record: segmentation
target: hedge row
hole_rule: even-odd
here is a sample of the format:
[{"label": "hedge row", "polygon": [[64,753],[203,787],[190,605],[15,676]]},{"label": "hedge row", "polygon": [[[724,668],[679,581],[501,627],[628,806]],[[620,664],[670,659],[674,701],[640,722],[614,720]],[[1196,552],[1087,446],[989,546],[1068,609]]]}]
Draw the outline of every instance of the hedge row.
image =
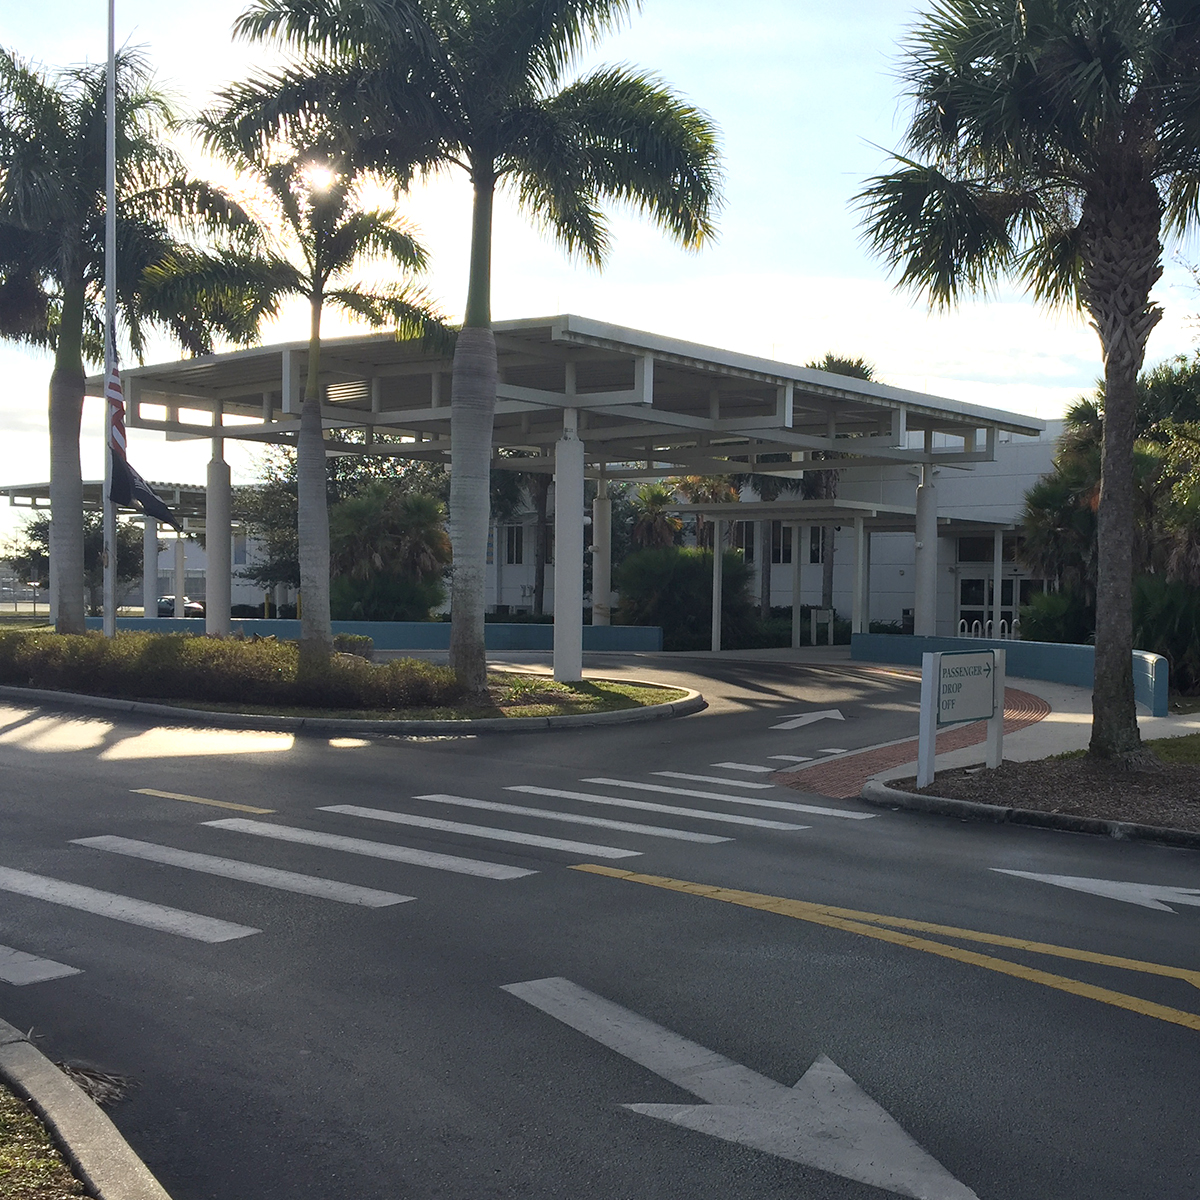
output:
[{"label": "hedge row", "polygon": [[0,683],[136,699],[167,699],[260,705],[385,710],[441,706],[454,703],[461,695],[452,670],[409,658],[376,665],[353,655],[336,655],[324,674],[298,681],[298,645],[269,639],[251,640],[217,639],[180,634],[120,633],[110,640],[99,634],[60,635],[44,631],[0,631]]}]

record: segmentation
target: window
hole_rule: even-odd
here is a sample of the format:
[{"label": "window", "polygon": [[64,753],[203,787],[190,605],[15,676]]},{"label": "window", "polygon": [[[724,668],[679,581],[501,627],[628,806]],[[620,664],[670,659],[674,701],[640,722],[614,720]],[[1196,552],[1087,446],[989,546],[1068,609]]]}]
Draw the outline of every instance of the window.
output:
[{"label": "window", "polygon": [[239,534],[234,536],[233,545],[233,565],[245,565],[247,560],[247,539],[245,534]]},{"label": "window", "polygon": [[749,564],[754,562],[755,539],[754,534],[754,523],[749,521],[738,521],[733,524],[732,541],[733,548],[742,552],[744,561]]},{"label": "window", "polygon": [[512,565],[523,564],[524,527],[520,525],[507,525],[505,531],[505,538],[506,552],[505,563]]},{"label": "window", "polygon": [[[959,537],[958,542],[958,562],[963,563],[992,563],[994,559],[994,544],[992,536]],[[1002,562],[1015,563],[1017,545],[1016,538],[1006,536],[1003,541]]]},{"label": "window", "polygon": [[809,564],[819,564],[825,562],[825,527],[811,526],[810,531]]},{"label": "window", "polygon": [[771,563],[786,564],[792,562],[792,526],[784,525],[782,521],[772,521],[771,526]]}]

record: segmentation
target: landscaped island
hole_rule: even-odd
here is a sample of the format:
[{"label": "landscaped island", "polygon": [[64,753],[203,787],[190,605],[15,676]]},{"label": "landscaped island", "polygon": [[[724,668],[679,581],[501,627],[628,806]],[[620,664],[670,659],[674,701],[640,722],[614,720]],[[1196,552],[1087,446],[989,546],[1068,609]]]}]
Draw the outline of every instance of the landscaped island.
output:
[{"label": "landscaped island", "polygon": [[254,714],[359,717],[365,719],[459,719],[586,714],[671,703],[689,695],[685,690],[635,682],[592,680],[564,685],[541,675],[489,671],[487,703],[465,697],[450,668],[415,659],[400,659],[378,664],[369,661],[369,639],[348,639],[349,653],[337,653],[320,673],[301,676],[296,643],[269,638],[252,640],[203,638],[182,634],[120,633],[112,639],[97,634],[59,635],[47,630],[0,631],[0,684]]}]

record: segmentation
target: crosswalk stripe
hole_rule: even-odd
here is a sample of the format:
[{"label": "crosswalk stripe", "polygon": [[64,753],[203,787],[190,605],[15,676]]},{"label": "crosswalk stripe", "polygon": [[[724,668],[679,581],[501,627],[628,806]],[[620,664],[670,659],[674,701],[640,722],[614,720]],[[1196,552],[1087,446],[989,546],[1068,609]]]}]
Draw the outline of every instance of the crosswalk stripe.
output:
[{"label": "crosswalk stripe", "polygon": [[719,768],[742,771],[751,773],[764,774],[771,773],[773,768],[760,765],[739,763],[737,762],[718,762],[710,765]]},{"label": "crosswalk stripe", "polygon": [[770,790],[776,785],[713,776],[671,771],[654,771],[654,776],[694,782],[710,783],[755,790]]},{"label": "crosswalk stripe", "polygon": [[546,788],[530,785],[517,785],[504,788],[510,791],[568,799],[614,807],[620,807],[667,814],[676,817],[779,830],[793,831],[806,829],[811,827],[760,818],[692,809],[613,796]]},{"label": "crosswalk stripe", "polygon": [[178,909],[55,879],[7,868],[0,868],[0,890],[16,893],[117,920],[209,943],[218,943],[257,934],[261,930]]},{"label": "crosswalk stripe", "polygon": [[73,844],[267,887],[370,908],[380,908],[414,900],[413,897],[287,871],[251,863],[186,851],[171,847],[113,836],[74,839]]},{"label": "crosswalk stripe", "polygon": [[532,870],[491,862],[476,860],[350,837],[238,818],[204,822],[209,826],[282,841],[341,851],[398,862],[485,878],[509,880],[537,873]]},{"label": "crosswalk stripe", "polygon": [[590,855],[602,858],[615,859],[639,856],[641,851],[572,841],[541,835],[426,817],[386,810],[350,805],[322,806],[320,810],[413,827],[467,835],[484,839]]},{"label": "crosswalk stripe", "polygon": [[22,986],[80,974],[81,970],[47,959],[43,958],[6,946],[0,945],[0,981],[17,986]]},{"label": "crosswalk stripe", "polygon": [[855,812],[819,806],[688,789],[603,777],[591,777],[582,780],[582,782],[607,786],[613,786],[667,794],[709,799],[750,806],[761,807],[857,820],[873,819],[876,814]]},{"label": "crosswalk stripe", "polygon": [[414,797],[419,800],[516,815],[527,816],[690,842],[709,844],[725,843],[734,839],[729,837],[647,825],[586,815],[567,813],[525,806],[512,805],[446,794],[427,794]]},{"label": "crosswalk stripe", "polygon": [[772,761],[782,761],[796,763],[812,762],[812,756],[804,756],[781,754],[778,754],[769,756]]}]

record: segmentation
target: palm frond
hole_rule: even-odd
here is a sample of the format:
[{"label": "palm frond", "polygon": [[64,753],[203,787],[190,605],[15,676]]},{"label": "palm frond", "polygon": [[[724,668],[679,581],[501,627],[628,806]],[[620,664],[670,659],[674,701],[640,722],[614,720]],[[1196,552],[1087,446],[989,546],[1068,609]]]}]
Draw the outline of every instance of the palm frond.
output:
[{"label": "palm frond", "polygon": [[854,201],[864,215],[864,240],[899,276],[899,285],[926,294],[932,307],[952,305],[964,291],[988,293],[997,277],[1017,263],[1017,249],[1010,231],[1022,218],[1028,199],[975,181],[953,178],[935,168],[896,155],[899,170],[871,179]]}]

